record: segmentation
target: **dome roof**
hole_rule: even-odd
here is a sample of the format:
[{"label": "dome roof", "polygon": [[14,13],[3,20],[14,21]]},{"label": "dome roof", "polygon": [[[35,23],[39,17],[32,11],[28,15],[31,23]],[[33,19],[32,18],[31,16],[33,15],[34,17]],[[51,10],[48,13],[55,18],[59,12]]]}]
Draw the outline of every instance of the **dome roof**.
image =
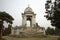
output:
[{"label": "dome roof", "polygon": [[29,7],[29,6],[23,11],[26,12],[33,12],[32,8]]}]

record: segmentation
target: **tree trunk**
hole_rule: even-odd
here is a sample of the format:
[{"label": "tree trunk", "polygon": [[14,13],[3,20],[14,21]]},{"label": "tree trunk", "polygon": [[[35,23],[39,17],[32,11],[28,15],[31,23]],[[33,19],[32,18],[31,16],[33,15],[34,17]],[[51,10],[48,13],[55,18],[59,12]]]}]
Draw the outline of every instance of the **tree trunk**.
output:
[{"label": "tree trunk", "polygon": [[2,29],[0,29],[0,40],[2,40]]},{"label": "tree trunk", "polygon": [[3,21],[0,20],[0,40],[2,40],[2,33]]}]

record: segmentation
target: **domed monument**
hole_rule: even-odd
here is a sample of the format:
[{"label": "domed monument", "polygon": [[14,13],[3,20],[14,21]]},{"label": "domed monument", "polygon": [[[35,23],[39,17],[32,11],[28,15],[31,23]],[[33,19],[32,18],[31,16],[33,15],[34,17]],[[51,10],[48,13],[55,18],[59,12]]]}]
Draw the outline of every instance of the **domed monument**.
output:
[{"label": "domed monument", "polygon": [[[43,27],[37,26],[36,22],[35,21],[36,15],[33,11],[31,7],[28,6],[24,11],[24,13],[22,13],[22,26],[18,27],[14,27],[14,29],[12,26],[12,30],[11,35],[20,35],[21,36],[22,35],[27,36],[31,37],[29,36],[41,35],[45,35],[45,28]],[[30,22],[30,26],[28,28],[26,22],[28,19]]]},{"label": "domed monument", "polygon": [[34,14],[33,10],[31,10],[33,9],[28,6],[24,11],[24,13],[22,13],[22,26],[24,27],[25,26],[26,28],[26,21],[29,20],[30,22],[30,27],[34,27],[36,23],[35,22],[35,18],[36,14]]}]

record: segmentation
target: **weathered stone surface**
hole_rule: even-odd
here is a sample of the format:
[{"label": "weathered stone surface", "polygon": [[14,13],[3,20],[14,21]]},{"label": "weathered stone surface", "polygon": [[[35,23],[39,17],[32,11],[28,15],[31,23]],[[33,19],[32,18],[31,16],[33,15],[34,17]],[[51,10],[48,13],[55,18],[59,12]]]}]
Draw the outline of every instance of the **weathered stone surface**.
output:
[{"label": "weathered stone surface", "polygon": [[[12,33],[10,34],[15,35],[17,35],[21,37],[23,36],[28,37],[39,36],[37,35],[41,36],[39,35],[45,35],[45,28],[41,27],[36,25],[36,20],[35,22],[36,15],[33,11],[32,8],[28,7],[27,7],[24,12],[23,14],[22,12],[22,25],[23,26],[19,27],[12,28]],[[30,26],[28,27],[27,28],[26,21],[29,20],[30,22]]]}]

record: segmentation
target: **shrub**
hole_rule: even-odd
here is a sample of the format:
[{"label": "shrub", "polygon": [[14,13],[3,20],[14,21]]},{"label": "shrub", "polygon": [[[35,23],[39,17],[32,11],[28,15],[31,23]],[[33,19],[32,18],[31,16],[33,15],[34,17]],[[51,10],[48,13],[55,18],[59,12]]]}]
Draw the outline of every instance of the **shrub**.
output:
[{"label": "shrub", "polygon": [[2,38],[2,40],[7,40],[4,38]]},{"label": "shrub", "polygon": [[57,39],[60,40],[60,37]]}]

